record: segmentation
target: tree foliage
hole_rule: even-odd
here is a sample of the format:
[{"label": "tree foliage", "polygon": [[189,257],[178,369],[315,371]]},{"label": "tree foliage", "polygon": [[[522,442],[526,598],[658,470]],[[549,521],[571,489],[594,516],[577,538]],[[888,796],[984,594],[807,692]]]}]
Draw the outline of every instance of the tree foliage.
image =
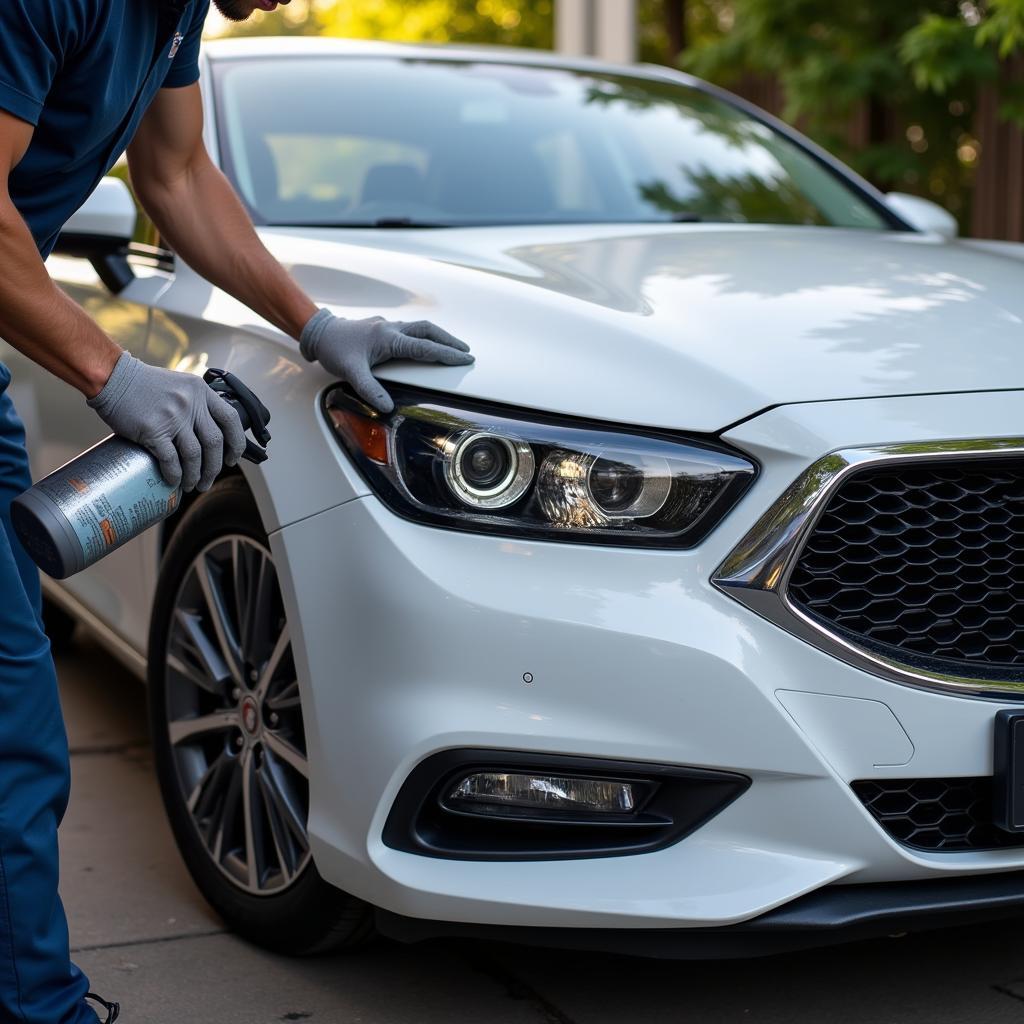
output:
[{"label": "tree foliage", "polygon": [[287,34],[320,35],[416,42],[460,42],[542,47],[553,45],[553,0],[373,0],[293,0],[288,6],[281,7],[274,13],[228,29],[231,35],[270,35]]},{"label": "tree foliage", "polygon": [[704,37],[685,54],[683,65],[696,73],[727,85],[737,83],[745,75],[769,75],[781,82],[786,99],[783,114],[882,187],[917,192],[943,202],[964,220],[980,146],[972,131],[980,87],[998,85],[1002,99],[1001,114],[1024,125],[1024,96],[1005,73],[1006,62],[1024,51],[1024,0],[859,0],[855,3],[837,3],[833,0],[699,0],[689,15]]}]

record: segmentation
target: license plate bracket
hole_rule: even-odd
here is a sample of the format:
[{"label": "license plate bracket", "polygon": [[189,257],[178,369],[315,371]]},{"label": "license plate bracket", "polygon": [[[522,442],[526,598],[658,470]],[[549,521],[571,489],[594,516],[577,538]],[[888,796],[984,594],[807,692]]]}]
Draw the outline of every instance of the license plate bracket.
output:
[{"label": "license plate bracket", "polygon": [[994,741],[994,770],[993,811],[994,823],[998,828],[1011,833],[1024,833],[1024,710],[1001,710],[996,714]]}]

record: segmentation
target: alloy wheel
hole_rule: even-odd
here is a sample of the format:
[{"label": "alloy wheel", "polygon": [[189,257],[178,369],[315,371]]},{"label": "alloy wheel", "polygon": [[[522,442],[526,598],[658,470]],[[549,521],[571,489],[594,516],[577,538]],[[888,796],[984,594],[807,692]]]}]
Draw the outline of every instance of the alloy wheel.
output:
[{"label": "alloy wheel", "polygon": [[307,828],[309,797],[308,768],[299,691],[288,628],[272,557],[264,545],[244,534],[219,537],[195,556],[179,588],[173,608],[166,659],[166,721],[181,797],[210,859],[235,886],[253,895],[277,895],[298,879],[311,859]]}]

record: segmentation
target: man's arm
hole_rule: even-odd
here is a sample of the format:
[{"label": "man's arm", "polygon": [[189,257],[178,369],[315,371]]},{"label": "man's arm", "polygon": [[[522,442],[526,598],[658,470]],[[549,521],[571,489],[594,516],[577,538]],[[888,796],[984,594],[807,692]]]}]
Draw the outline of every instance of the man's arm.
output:
[{"label": "man's arm", "polygon": [[53,283],[47,272],[28,227],[11,200],[8,187],[9,176],[27,151],[34,132],[33,126],[0,110],[0,259],[0,335],[15,348],[78,390],[87,398],[95,397],[105,385],[122,353],[121,348],[100,329],[91,318]]},{"label": "man's arm", "polygon": [[148,111],[128,151],[131,179],[138,199],[170,246],[199,274],[240,301],[296,340],[317,308],[262,244],[243,206],[226,178],[210,159],[202,141],[203,113],[199,85],[161,90]]},{"label": "man's arm", "polygon": [[150,107],[127,153],[135,193],[162,235],[194,270],[299,342],[305,358],[318,361],[331,373],[349,382],[366,401],[385,413],[392,407],[390,398],[371,373],[372,367],[394,357],[465,366],[473,361],[465,344],[429,322],[389,323],[378,318],[359,321],[345,320],[320,310],[262,244],[243,206],[225,176],[213,164],[202,141],[203,111],[199,85],[162,89]]},{"label": "man's arm", "polygon": [[157,459],[168,482],[188,489],[210,487],[226,461],[234,465],[244,449],[245,437],[236,413],[197,377],[188,374],[150,367],[125,352],[95,324],[93,320],[54,284],[47,272],[28,227],[10,199],[9,176],[29,148],[34,128],[0,109],[0,268],[0,335],[15,348],[81,392],[113,432],[146,446]]}]

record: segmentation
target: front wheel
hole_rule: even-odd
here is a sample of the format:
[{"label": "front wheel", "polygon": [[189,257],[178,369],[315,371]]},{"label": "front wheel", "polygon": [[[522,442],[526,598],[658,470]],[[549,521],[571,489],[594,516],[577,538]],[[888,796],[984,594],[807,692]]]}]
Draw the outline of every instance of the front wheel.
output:
[{"label": "front wheel", "polygon": [[273,559],[252,498],[241,477],[222,481],[190,507],[173,536],[162,565],[150,632],[149,659],[150,716],[157,770],[164,802],[179,849],[200,891],[231,927],[254,942],[279,952],[305,954],[361,944],[372,932],[371,910],[365,903],[323,882],[312,862],[308,838],[309,776],[300,692],[292,656],[290,636]]}]

